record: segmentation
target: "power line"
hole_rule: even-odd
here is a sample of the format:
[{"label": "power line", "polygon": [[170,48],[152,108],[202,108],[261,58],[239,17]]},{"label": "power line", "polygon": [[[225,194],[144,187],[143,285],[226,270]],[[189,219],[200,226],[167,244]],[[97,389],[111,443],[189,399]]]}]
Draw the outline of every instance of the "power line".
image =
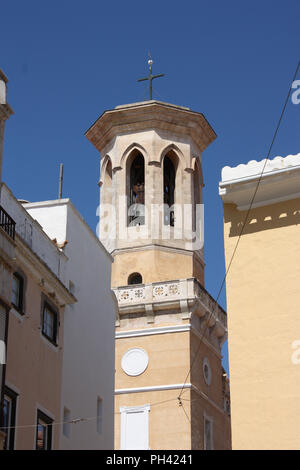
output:
[{"label": "power line", "polygon": [[[155,406],[169,402],[173,401],[177,401],[177,397],[176,397],[166,400],[158,402],[150,403],[149,406],[151,407]],[[116,412],[113,414],[118,415],[116,414],[121,414],[121,412]],[[136,405],[137,407],[140,405]]]},{"label": "power line", "polygon": [[181,407],[186,417],[190,424],[191,424],[191,420],[188,415],[186,411],[182,402],[181,402],[179,406]]},{"label": "power line", "polygon": [[[52,426],[68,424],[76,424],[93,420],[99,419],[99,416],[92,416],[94,417],[75,418],[70,420],[64,421],[58,421],[56,422],[54,421],[49,424]],[[11,429],[18,429],[35,428],[38,426],[38,422],[34,424],[23,425],[7,426],[0,426],[0,430],[3,430],[7,431]],[[167,400],[156,402],[151,403],[148,405],[152,407],[154,406],[158,406],[158,405],[173,401],[177,401],[177,397],[173,397],[173,398]],[[121,414],[121,412],[114,412],[114,416],[115,415]]]},{"label": "power line", "polygon": [[[165,98],[161,95],[160,94],[153,86],[153,92],[154,90],[155,94],[159,95],[157,96],[164,101],[166,101],[166,99],[167,98]],[[167,99],[168,102],[170,100],[168,99]]]},{"label": "power line", "polygon": [[[80,422],[84,422],[96,419],[99,417],[97,415],[96,417],[84,418],[75,418],[71,420],[67,421],[56,422],[54,421],[49,424],[49,425],[54,426],[54,425],[73,424],[77,424]],[[34,424],[23,425],[9,426],[0,426],[1,431],[5,430],[16,429],[35,428],[38,426],[38,422]]]},{"label": "power line", "polygon": [[217,306],[218,300],[225,284],[226,279],[230,269],[245,227],[257,193],[259,186],[261,182],[266,165],[271,153],[272,148],[274,143],[288,102],[292,88],[293,83],[297,76],[300,65],[300,60],[298,63],[283,107],[269,149],[261,172],[252,198],[246,216],[242,225],[240,233],[233,252],[228,266],[221,284],[217,297],[215,301],[214,307],[208,317],[207,322],[202,335],[201,334],[199,346],[193,360],[188,373],[182,386],[182,388],[178,398],[179,400],[182,395],[185,384],[191,372],[193,366],[200,350],[201,344],[208,327],[209,320],[214,313]]}]

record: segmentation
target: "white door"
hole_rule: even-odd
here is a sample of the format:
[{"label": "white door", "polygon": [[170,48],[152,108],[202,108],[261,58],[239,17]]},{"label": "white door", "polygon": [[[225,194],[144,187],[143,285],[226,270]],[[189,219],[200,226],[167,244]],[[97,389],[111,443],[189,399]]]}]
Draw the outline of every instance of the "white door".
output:
[{"label": "white door", "polygon": [[150,409],[149,405],[138,407],[121,407],[121,450],[149,450],[149,427],[148,414]]}]

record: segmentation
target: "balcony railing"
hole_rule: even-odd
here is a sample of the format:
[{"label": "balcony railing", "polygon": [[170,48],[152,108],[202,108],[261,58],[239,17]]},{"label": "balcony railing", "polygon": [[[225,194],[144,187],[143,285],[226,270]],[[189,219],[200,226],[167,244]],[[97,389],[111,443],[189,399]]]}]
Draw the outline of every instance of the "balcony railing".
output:
[{"label": "balcony railing", "polygon": [[118,302],[120,312],[125,311],[133,307],[142,306],[148,304],[155,304],[167,302],[174,302],[182,300],[186,300],[190,301],[194,300],[199,302],[199,307],[204,313],[208,312],[212,325],[217,319],[226,329],[227,321],[227,317],[225,312],[213,298],[194,277],[189,279],[160,282],[149,284],[132,285],[128,286],[122,286],[114,289]]},{"label": "balcony railing", "polygon": [[5,210],[0,205],[0,226],[14,241],[15,237],[15,222]]}]

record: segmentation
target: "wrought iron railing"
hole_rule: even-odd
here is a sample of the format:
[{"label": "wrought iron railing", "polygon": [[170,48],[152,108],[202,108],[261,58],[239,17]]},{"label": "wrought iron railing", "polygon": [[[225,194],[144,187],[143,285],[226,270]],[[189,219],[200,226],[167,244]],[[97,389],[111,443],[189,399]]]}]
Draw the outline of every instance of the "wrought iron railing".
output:
[{"label": "wrought iron railing", "polygon": [[15,237],[15,222],[5,210],[0,205],[0,226],[14,241]]}]

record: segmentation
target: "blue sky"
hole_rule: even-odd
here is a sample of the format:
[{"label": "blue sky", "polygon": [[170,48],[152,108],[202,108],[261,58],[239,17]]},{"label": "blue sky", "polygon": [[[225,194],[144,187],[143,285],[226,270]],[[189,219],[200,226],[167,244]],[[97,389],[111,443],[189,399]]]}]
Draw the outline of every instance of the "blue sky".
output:
[{"label": "blue sky", "polygon": [[[153,72],[167,74],[154,82],[153,98],[188,107],[204,114],[218,135],[217,140],[203,153],[204,173],[206,287],[214,297],[218,291],[224,275],[224,260],[222,206],[218,194],[218,183],[223,165],[233,166],[253,159],[260,160],[266,155],[291,80],[300,56],[299,43],[300,2],[295,0],[210,1],[133,1],[119,2],[63,0],[50,2],[10,0],[1,6],[1,45],[0,66],[9,78],[8,100],[15,113],[7,123],[4,153],[3,179],[18,197],[33,201],[53,199],[57,198],[59,163],[64,162],[64,197],[70,197],[91,227],[96,228],[96,209],[98,201],[98,154],[83,134],[103,111],[121,104],[147,99],[146,84],[135,81],[147,73],[147,54],[150,50],[154,59]],[[271,156],[293,154],[300,152],[300,107],[289,102],[283,122]],[[225,291],[219,302],[226,308]],[[223,361],[227,369],[227,352]]]}]

